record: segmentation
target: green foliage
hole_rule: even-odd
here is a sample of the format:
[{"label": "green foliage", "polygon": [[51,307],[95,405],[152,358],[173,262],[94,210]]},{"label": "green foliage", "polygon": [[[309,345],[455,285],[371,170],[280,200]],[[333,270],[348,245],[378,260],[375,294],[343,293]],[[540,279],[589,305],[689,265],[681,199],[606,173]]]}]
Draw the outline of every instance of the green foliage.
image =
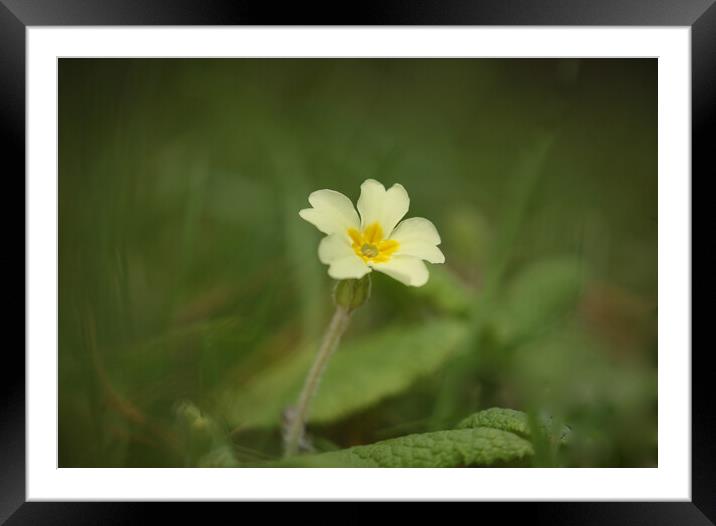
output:
[{"label": "green foliage", "polygon": [[[429,217],[441,235],[446,265],[431,265],[428,285],[414,290],[375,272],[371,299],[355,313],[314,400],[308,433],[318,453],[418,434],[468,432],[472,428],[448,429],[476,407],[520,407],[541,430],[528,438],[535,452],[519,462],[583,467],[654,466],[657,458],[656,341],[657,283],[657,69],[655,60],[332,60],[124,60],[80,59],[59,61],[58,463],[62,467],[238,466],[270,461],[280,454],[281,413],[295,400],[331,312],[333,283],[315,255],[321,234],[297,216],[312,190],[331,187],[356,200],[360,183],[368,177],[405,186],[411,196],[409,216]],[[522,415],[490,409],[468,418],[482,435],[498,431],[525,440]],[[448,452],[442,458],[459,464],[480,459],[477,451],[470,457]],[[568,444],[555,450],[566,425],[571,428]]]},{"label": "green foliage", "polygon": [[453,271],[441,265],[431,267],[429,280],[426,285],[415,290],[414,295],[418,301],[427,301],[436,307],[439,311],[452,316],[460,316],[466,314],[475,300],[475,295],[469,284],[463,282]]},{"label": "green foliage", "polygon": [[457,425],[457,429],[485,427],[493,428],[511,432],[523,436],[529,436],[530,432],[527,415],[522,412],[510,409],[496,408],[491,408],[486,410],[475,413],[464,419]]},{"label": "green foliage", "polygon": [[533,453],[532,447],[528,441],[511,433],[491,428],[475,428],[471,429],[452,430],[410,435],[365,446],[358,446],[345,450],[300,458],[289,459],[282,464],[287,467],[373,467],[392,468],[421,467],[425,468],[438,467],[489,466],[497,463],[521,460]]},{"label": "green foliage", "polygon": [[499,336],[506,341],[513,342],[532,338],[543,334],[573,314],[583,287],[584,278],[583,263],[574,258],[557,258],[541,260],[529,266],[520,272],[508,284],[493,318]]},{"label": "green foliage", "polygon": [[[412,326],[406,325],[389,327],[354,339],[347,338],[332,358],[320,386],[320,394],[313,402],[309,418],[312,423],[331,421],[376,403],[386,397],[402,392],[413,383],[436,369],[451,356],[458,352],[468,333],[466,323],[445,319]],[[281,419],[282,411],[294,402],[315,353],[316,345],[309,345],[241,386],[227,385],[219,409],[230,425],[242,428],[261,426],[276,426]]]},{"label": "green foliage", "polygon": [[526,414],[517,411],[506,409],[493,408],[472,415],[461,422],[455,430],[451,430],[409,435],[372,444],[321,454],[290,458],[277,465],[292,467],[439,467],[486,466],[523,460],[534,453],[532,446],[528,440],[518,435],[527,435]]},{"label": "green foliage", "polygon": [[204,468],[215,467],[240,467],[241,465],[236,459],[230,446],[226,445],[212,450],[199,459],[196,467]]}]

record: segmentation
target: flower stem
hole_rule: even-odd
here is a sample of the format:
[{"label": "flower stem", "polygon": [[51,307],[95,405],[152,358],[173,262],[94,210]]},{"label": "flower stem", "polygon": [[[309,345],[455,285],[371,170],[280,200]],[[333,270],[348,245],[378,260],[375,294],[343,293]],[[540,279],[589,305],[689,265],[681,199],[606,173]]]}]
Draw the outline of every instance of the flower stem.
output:
[{"label": "flower stem", "polygon": [[304,434],[304,428],[309,409],[310,403],[317,390],[321,378],[324,372],[329,359],[337,347],[343,334],[347,328],[350,320],[350,310],[338,304],[336,310],[325,333],[320,347],[310,370],[306,378],[296,406],[288,422],[288,426],[285,437],[285,457],[294,455],[298,452],[299,446]]}]

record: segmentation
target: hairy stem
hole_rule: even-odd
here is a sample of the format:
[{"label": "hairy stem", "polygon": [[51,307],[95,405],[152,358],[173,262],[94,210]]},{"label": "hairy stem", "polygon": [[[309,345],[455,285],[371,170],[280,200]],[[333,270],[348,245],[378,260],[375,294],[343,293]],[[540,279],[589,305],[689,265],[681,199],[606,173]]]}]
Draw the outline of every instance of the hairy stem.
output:
[{"label": "hairy stem", "polygon": [[304,434],[305,422],[308,415],[310,403],[316,392],[321,378],[324,372],[329,359],[339,344],[341,337],[347,328],[350,320],[350,311],[338,304],[336,310],[326,331],[321,344],[312,366],[306,378],[296,406],[288,421],[288,425],[285,437],[285,456],[291,456],[297,453]]}]

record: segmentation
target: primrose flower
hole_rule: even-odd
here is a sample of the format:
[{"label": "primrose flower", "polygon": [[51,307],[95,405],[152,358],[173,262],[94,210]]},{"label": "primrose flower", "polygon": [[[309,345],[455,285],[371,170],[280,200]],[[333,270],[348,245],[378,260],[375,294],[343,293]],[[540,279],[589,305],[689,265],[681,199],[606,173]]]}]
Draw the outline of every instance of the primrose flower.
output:
[{"label": "primrose flower", "polygon": [[332,278],[339,280],[360,278],[374,270],[382,272],[406,285],[420,287],[428,281],[429,273],[424,261],[432,263],[444,263],[445,258],[438,246],[442,241],[433,223],[426,219],[418,217],[401,220],[408,211],[410,199],[404,187],[398,183],[387,189],[379,182],[369,178],[361,186],[361,193],[357,203],[358,214],[349,198],[336,191],[325,189],[312,192],[308,199],[312,207],[300,211],[299,215],[326,235],[319,244],[318,255],[321,262],[329,266],[328,273]]}]

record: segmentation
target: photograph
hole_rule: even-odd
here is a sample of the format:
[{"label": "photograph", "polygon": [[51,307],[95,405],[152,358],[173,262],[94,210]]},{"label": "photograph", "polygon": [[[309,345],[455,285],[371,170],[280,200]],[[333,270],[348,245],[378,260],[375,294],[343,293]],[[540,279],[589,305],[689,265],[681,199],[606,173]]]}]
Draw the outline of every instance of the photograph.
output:
[{"label": "photograph", "polygon": [[58,58],[58,108],[58,445],[58,468],[659,468],[657,427],[658,201],[658,70],[656,58]]}]

